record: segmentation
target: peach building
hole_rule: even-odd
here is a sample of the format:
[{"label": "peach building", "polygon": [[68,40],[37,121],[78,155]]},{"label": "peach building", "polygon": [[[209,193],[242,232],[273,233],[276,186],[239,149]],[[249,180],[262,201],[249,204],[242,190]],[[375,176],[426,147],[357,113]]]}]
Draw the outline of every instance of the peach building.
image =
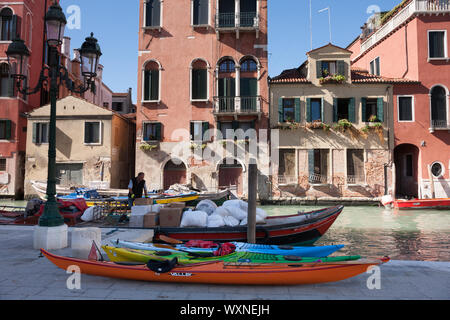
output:
[{"label": "peach building", "polygon": [[450,0],[405,0],[391,11],[374,16],[372,20],[365,24],[361,35],[346,48],[352,51],[352,66],[369,70],[371,74],[389,77],[402,77],[417,81],[419,84],[394,84],[394,105],[393,109],[395,141],[393,156],[390,163],[395,173],[395,182],[392,187],[392,193],[397,196],[416,197],[432,197],[431,181],[434,181],[435,197],[450,197],[450,58],[449,54]]},{"label": "peach building", "polygon": [[[241,132],[247,133],[249,129],[261,130],[268,129],[268,102],[267,5],[267,0],[193,0],[189,1],[167,0],[140,0],[139,54],[138,61],[136,172],[144,172],[150,189],[164,189],[175,183],[190,183],[197,189],[214,191],[221,187],[233,187],[238,194],[245,195],[247,188],[247,166],[252,155],[248,150],[248,136],[239,138],[226,136],[227,131],[242,129]],[[260,197],[269,195],[266,177],[260,179]],[[267,153],[268,143],[259,148]],[[260,170],[266,166],[258,161]],[[236,155],[236,150],[242,150],[242,155]]]}]

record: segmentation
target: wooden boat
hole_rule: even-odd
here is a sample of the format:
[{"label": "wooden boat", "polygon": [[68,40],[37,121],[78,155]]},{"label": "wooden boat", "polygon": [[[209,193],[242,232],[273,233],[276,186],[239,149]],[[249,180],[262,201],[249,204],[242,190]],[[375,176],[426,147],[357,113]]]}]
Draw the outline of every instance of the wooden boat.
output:
[{"label": "wooden boat", "polygon": [[202,263],[183,266],[177,266],[167,273],[159,273],[152,271],[145,265],[122,265],[111,262],[104,262],[84,260],[59,256],[50,253],[41,248],[41,253],[54,264],[65,271],[71,266],[78,266],[83,274],[132,280],[162,282],[189,283],[251,285],[291,285],[325,283],[338,281],[353,277],[366,272],[369,267],[378,265],[388,262],[389,258],[369,260],[363,259],[355,261],[348,261],[332,263],[315,263],[305,264],[301,263],[287,264],[265,264],[227,263],[222,261]]},{"label": "wooden boat", "polygon": [[[345,206],[338,206],[306,213],[301,212],[295,215],[276,217],[268,217],[265,224],[257,225],[256,232],[257,243],[262,244],[274,244],[279,245],[287,244],[310,245],[317,241],[331,226],[342,212]],[[247,238],[247,226],[240,226],[238,227],[202,228],[176,228],[158,227],[154,228],[154,235],[153,242],[160,242],[159,237],[162,235],[186,242],[190,240],[205,240],[219,242],[246,242]]]},{"label": "wooden boat", "polygon": [[141,250],[125,248],[117,248],[109,246],[102,246],[110,261],[115,262],[139,262],[146,263],[150,260],[157,260],[162,261],[177,258],[178,263],[182,265],[205,262],[216,261],[221,261],[239,263],[239,262],[256,263],[260,264],[265,263],[289,263],[300,262],[304,263],[321,262],[331,262],[352,261],[361,259],[361,256],[355,256],[317,257],[303,257],[292,255],[278,255],[247,252],[234,252],[228,255],[222,256],[216,256],[212,253],[206,252],[201,253],[195,252],[173,251],[167,251],[166,248],[155,248],[155,250]]},{"label": "wooden boat", "polygon": [[434,199],[413,199],[409,200],[397,199],[394,200],[387,197],[382,200],[382,203],[386,208],[391,209],[405,210],[414,209],[439,209],[443,210],[446,209],[450,209],[450,198]]},{"label": "wooden boat", "polygon": [[217,192],[200,192],[198,193],[199,195],[198,199],[187,202],[186,205],[189,206],[195,207],[200,201],[205,200],[209,200],[213,201],[216,205],[220,206],[226,201],[230,199],[231,193],[229,189],[224,189],[226,190],[221,190]]},{"label": "wooden boat", "polygon": [[[314,257],[326,257],[343,248],[345,245],[318,246],[316,247],[308,246],[309,247],[291,246],[263,245],[259,244],[253,244],[241,242],[233,242],[237,252],[249,252],[263,254],[288,255],[291,256]],[[125,248],[141,250],[156,250],[157,247],[152,243],[143,243],[117,240],[111,241],[111,242],[114,247],[121,248]],[[209,248],[187,247],[180,244],[175,246],[171,249],[167,246],[166,250],[171,251],[176,251],[180,250],[194,252],[214,252],[217,248]]]}]

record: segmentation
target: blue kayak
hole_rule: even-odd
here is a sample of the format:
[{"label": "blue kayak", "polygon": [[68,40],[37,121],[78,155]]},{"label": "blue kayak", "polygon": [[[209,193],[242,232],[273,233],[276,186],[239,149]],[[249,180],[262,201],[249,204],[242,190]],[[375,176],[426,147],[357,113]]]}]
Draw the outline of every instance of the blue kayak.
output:
[{"label": "blue kayak", "polygon": [[[247,252],[267,254],[296,256],[307,257],[327,257],[345,246],[343,245],[320,246],[312,247],[294,246],[272,245],[253,244],[237,242],[232,242],[236,247],[236,252]],[[151,243],[143,243],[117,240],[111,241],[111,243],[118,248],[126,248],[140,250],[176,251],[181,250],[191,252],[212,252],[216,250],[216,248],[205,248],[187,247],[183,245],[174,245],[172,250],[169,245],[162,246]]]}]

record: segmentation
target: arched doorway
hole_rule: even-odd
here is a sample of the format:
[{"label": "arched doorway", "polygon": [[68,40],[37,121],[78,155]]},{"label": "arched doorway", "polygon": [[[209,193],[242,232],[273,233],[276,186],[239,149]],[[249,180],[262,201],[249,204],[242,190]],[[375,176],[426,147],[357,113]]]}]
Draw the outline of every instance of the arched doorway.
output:
[{"label": "arched doorway", "polygon": [[394,155],[396,170],[396,197],[408,197],[406,198],[418,197],[418,170],[419,152],[419,148],[414,145],[410,144],[401,144],[394,149]]},{"label": "arched doorway", "polygon": [[187,170],[187,169],[184,163],[179,161],[169,160],[166,164],[164,168],[163,181],[164,179],[164,189],[167,190],[171,185],[178,184],[186,184]]},{"label": "arched doorway", "polygon": [[241,196],[243,193],[243,175],[244,169],[242,165],[236,160],[228,159],[228,162],[225,158],[219,165],[218,169],[219,173],[219,189],[228,188],[233,191],[235,190],[238,196]]}]

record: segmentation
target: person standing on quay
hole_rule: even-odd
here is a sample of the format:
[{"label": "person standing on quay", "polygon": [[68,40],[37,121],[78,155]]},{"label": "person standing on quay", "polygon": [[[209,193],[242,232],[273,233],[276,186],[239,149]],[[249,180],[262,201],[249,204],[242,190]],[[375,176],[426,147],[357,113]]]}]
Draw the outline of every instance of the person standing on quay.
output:
[{"label": "person standing on quay", "polygon": [[137,177],[131,179],[129,184],[128,187],[129,191],[128,198],[128,202],[130,209],[133,205],[135,199],[142,198],[142,197],[144,193],[146,198],[148,196],[146,184],[146,181],[144,180],[145,174],[141,172],[142,173],[139,173]]}]

